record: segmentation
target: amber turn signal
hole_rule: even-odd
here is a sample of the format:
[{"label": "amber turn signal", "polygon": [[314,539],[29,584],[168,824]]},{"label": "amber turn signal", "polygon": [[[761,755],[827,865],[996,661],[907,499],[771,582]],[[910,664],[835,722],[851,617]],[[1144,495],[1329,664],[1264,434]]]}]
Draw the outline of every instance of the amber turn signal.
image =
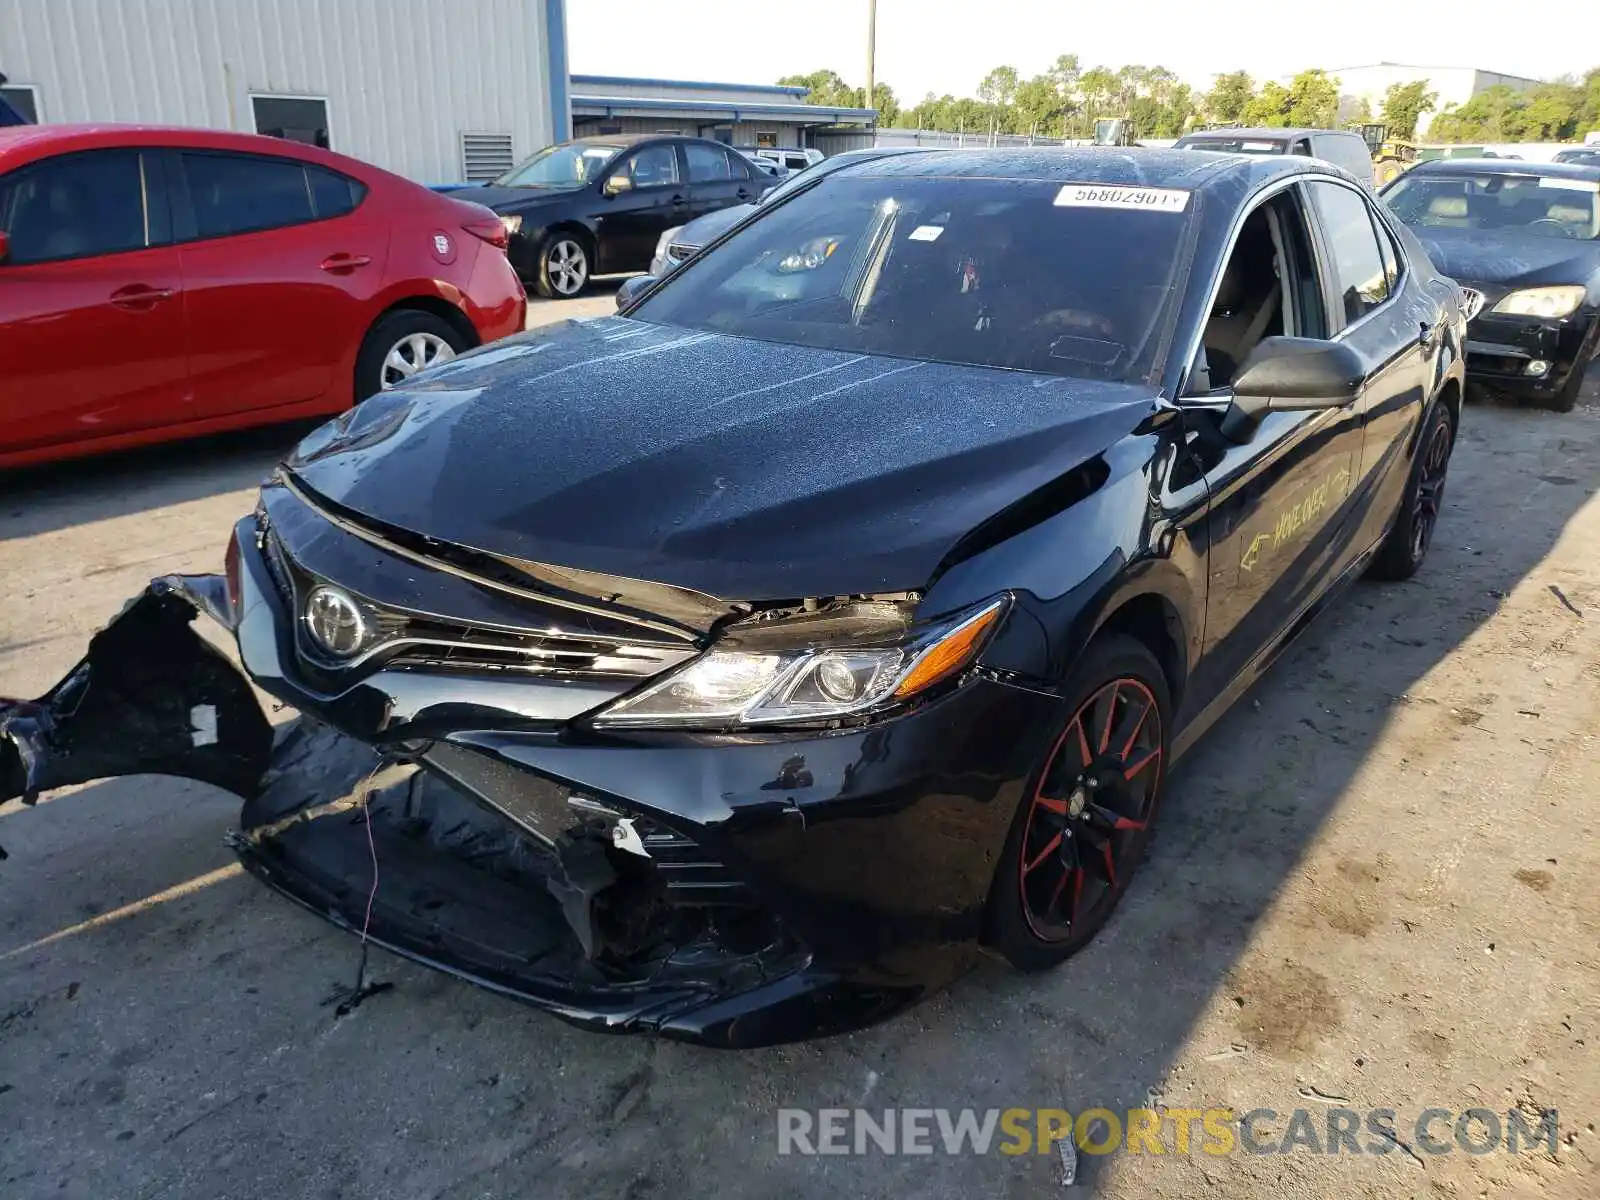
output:
[{"label": "amber turn signal", "polygon": [[1004,609],[1004,601],[998,601],[955,628],[934,644],[926,648],[895,690],[895,698],[904,699],[919,693],[966,667],[976,656],[993,627],[997,624]]}]

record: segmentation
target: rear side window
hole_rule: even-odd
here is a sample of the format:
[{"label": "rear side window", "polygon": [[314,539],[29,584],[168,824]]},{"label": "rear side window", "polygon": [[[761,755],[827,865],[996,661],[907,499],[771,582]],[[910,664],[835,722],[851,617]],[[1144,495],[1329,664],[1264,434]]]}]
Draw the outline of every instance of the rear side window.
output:
[{"label": "rear side window", "polygon": [[194,216],[197,237],[208,238],[278,228],[314,220],[312,195],[305,168],[299,162],[261,157],[184,152],[180,153]]},{"label": "rear side window", "polygon": [[685,144],[690,182],[724,181],[732,177],[728,154],[721,149],[691,142]]},{"label": "rear side window", "polygon": [[323,219],[348,214],[358,205],[365,194],[365,187],[356,181],[332,171],[308,165],[304,170],[310,183],[314,210],[316,218]]},{"label": "rear side window", "polygon": [[1329,183],[1311,183],[1307,187],[1322,223],[1331,261],[1324,266],[1332,276],[1331,283],[1343,306],[1346,323],[1354,322],[1388,298],[1391,278],[1382,256],[1367,202],[1351,188]]},{"label": "rear side window", "polygon": [[149,244],[144,183],[138,150],[97,151],[65,156],[20,171],[0,181],[0,226],[10,237],[9,263],[19,264],[55,261],[141,249]]}]

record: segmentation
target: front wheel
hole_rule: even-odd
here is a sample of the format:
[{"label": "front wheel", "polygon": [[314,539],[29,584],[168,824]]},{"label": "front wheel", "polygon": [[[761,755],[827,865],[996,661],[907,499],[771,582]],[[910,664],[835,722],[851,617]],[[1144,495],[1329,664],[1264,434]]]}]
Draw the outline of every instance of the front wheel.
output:
[{"label": "front wheel", "polygon": [[1142,856],[1156,814],[1168,751],[1170,697],[1160,664],[1145,645],[1122,634],[1098,638],[1087,651],[1067,690],[1067,719],[1052,739],[1012,825],[988,900],[986,940],[1020,970],[1052,968],[1084,946],[1104,924],[1126,890]]},{"label": "front wheel", "polygon": [[1395,523],[1370,568],[1371,575],[1379,580],[1398,581],[1411,577],[1421,565],[1428,551],[1442,505],[1449,463],[1454,444],[1455,424],[1448,407],[1439,401],[1431,407],[1420,441],[1418,453]]},{"label": "front wheel", "polygon": [[1560,389],[1553,393],[1546,406],[1552,411],[1565,413],[1573,411],[1584,382],[1586,373],[1584,363],[1580,361],[1573,365],[1566,380]]},{"label": "front wheel", "polygon": [[576,236],[558,233],[550,238],[540,252],[534,287],[540,296],[553,299],[572,299],[580,294],[588,280],[591,268],[586,247]]},{"label": "front wheel", "polygon": [[451,359],[468,347],[467,339],[451,324],[435,314],[415,309],[403,309],[384,316],[369,330],[357,357],[355,398],[357,402],[402,383],[431,366]]}]

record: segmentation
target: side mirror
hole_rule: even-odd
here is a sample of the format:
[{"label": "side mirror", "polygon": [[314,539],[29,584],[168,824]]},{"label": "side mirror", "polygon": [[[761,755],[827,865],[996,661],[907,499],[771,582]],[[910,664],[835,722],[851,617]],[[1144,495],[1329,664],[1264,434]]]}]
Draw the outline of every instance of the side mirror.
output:
[{"label": "side mirror", "polygon": [[657,277],[647,274],[631,277],[624,281],[616,293],[616,307],[619,311],[627,307],[645,291],[657,282]]},{"label": "side mirror", "polygon": [[608,198],[612,198],[626,191],[631,190],[633,185],[630,177],[619,172],[608,177],[603,186],[603,194]]},{"label": "side mirror", "polygon": [[0,229],[0,264],[5,263],[9,256],[9,234]]},{"label": "side mirror", "polygon": [[1350,405],[1360,396],[1367,369],[1360,355],[1346,344],[1306,338],[1270,337],[1259,343],[1242,365],[1232,386],[1233,400],[1222,421],[1222,434],[1235,442],[1248,442],[1267,412],[1322,410]]}]

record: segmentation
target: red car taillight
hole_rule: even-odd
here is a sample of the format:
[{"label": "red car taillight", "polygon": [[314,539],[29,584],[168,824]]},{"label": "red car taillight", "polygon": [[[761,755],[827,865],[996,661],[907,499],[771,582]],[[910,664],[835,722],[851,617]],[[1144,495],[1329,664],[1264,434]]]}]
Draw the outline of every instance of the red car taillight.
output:
[{"label": "red car taillight", "polygon": [[492,220],[474,220],[463,222],[462,227],[468,233],[502,250],[509,249],[509,234],[504,224],[498,219]]}]

